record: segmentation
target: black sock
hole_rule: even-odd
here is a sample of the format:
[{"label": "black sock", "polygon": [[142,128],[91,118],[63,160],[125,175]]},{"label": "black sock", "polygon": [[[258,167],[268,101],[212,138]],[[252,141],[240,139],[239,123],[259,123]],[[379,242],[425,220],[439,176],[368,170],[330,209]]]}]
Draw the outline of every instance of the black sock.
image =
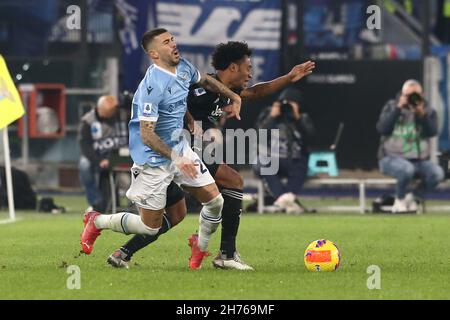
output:
[{"label": "black sock", "polygon": [[164,214],[162,225],[157,234],[153,235],[143,235],[139,234],[135,235],[124,245],[120,248],[123,252],[127,254],[126,260],[130,260],[133,254],[150,244],[158,239],[159,236],[167,232],[171,227],[171,225],[167,215]]},{"label": "black sock", "polygon": [[243,190],[227,188],[223,188],[221,192],[224,199],[224,203],[222,213],[222,222],[221,245],[220,249],[222,254],[227,256],[227,258],[232,258],[236,249],[236,238],[240,222],[240,215],[242,211],[242,206]]}]

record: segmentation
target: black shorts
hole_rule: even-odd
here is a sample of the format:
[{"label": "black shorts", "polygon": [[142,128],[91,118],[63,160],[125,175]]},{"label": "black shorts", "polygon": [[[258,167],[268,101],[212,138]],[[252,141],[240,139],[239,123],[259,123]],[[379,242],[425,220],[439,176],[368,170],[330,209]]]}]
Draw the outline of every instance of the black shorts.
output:
[{"label": "black shorts", "polygon": [[[203,158],[203,153],[201,154],[199,154],[199,156],[209,171],[212,177],[215,178],[216,173],[219,167],[222,163],[218,163],[206,164],[205,160]],[[203,146],[203,151],[207,146],[208,148],[209,143],[204,143]],[[210,128],[207,127],[207,129],[204,129],[205,131]],[[195,153],[195,150],[196,149],[192,148],[194,151]]]},{"label": "black shorts", "polygon": [[168,187],[167,189],[166,204],[166,208],[167,208],[175,204],[181,200],[184,199],[184,192],[177,184],[172,181]]},{"label": "black shorts", "polygon": [[218,163],[215,163],[211,164],[205,164],[205,165],[209,171],[212,177],[215,179],[215,176],[219,167],[222,164]]}]

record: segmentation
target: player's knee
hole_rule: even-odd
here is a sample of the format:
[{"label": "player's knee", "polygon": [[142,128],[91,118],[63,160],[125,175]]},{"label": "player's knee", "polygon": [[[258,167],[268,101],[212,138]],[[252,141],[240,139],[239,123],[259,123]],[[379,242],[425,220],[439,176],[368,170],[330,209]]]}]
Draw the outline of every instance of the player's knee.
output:
[{"label": "player's knee", "polygon": [[218,182],[222,187],[237,189],[243,189],[244,182],[242,176],[237,172],[233,170],[230,170],[227,174],[220,178]]},{"label": "player's knee", "polygon": [[205,212],[210,216],[214,216],[217,217],[221,215],[222,207],[223,209],[224,200],[221,194],[218,194],[217,196],[208,202],[203,204]]},{"label": "player's knee", "polygon": [[242,176],[239,174],[235,174],[237,175],[233,175],[233,188],[241,190],[243,189],[244,183]]},{"label": "player's knee", "polygon": [[148,235],[152,236],[157,234],[159,232],[160,228],[160,227],[157,228],[146,225],[143,221],[141,226],[139,234]]},{"label": "player's knee", "polygon": [[169,217],[172,228],[173,227],[180,223],[185,217],[187,213],[187,210],[185,209],[181,210],[178,210],[169,214]]}]

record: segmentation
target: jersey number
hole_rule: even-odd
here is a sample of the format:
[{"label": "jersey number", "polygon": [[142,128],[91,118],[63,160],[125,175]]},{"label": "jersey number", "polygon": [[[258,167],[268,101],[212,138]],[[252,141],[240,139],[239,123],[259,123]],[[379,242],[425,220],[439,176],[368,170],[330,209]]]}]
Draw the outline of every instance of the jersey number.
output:
[{"label": "jersey number", "polygon": [[205,167],[204,166],[201,160],[199,159],[195,159],[194,163],[195,162],[198,163],[200,167],[200,170],[201,174],[205,174],[203,173],[207,172],[207,168]]}]

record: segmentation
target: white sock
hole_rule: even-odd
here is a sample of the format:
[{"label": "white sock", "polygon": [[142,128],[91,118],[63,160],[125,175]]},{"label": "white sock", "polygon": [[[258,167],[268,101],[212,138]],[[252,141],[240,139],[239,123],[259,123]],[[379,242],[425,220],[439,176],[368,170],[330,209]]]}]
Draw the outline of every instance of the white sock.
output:
[{"label": "white sock", "polygon": [[213,223],[209,221],[202,218],[200,218],[199,234],[198,239],[198,245],[201,251],[206,252],[208,248],[209,241],[211,237],[211,236],[217,229],[220,222],[216,223]]},{"label": "white sock", "polygon": [[159,230],[159,228],[155,229],[149,227],[145,225],[142,221],[140,216],[131,213],[125,212],[109,215],[100,215],[96,218],[94,222],[95,226],[99,229],[109,229],[113,231],[122,233],[127,234],[134,234],[155,235]]},{"label": "white sock", "polygon": [[209,241],[211,236],[217,229],[221,221],[221,213],[223,205],[223,199],[220,193],[217,197],[207,203],[202,204],[204,205],[200,213],[200,217],[199,221],[200,223],[199,228],[198,245],[201,251],[206,252],[208,247]]}]

